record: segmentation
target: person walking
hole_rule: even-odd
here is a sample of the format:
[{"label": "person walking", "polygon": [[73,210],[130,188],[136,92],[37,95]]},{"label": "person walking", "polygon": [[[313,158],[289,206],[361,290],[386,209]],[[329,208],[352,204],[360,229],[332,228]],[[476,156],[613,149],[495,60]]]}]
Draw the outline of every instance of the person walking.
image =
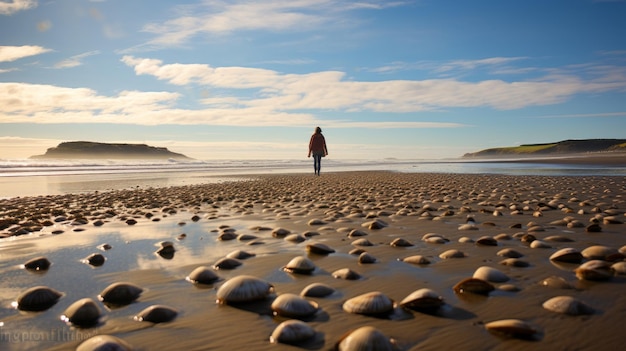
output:
[{"label": "person walking", "polygon": [[311,136],[309,146],[308,157],[312,157],[310,156],[313,155],[314,161],[314,170],[316,175],[320,176],[321,164],[321,158],[327,156],[328,154],[326,143],[320,127],[316,127],[313,135]]}]

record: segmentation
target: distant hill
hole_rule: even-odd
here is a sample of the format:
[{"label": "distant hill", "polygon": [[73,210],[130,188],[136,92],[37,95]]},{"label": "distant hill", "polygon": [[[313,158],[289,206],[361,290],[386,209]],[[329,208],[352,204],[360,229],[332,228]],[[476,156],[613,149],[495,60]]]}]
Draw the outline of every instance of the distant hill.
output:
[{"label": "distant hill", "polygon": [[32,159],[174,159],[181,160],[190,158],[182,154],[171,152],[166,148],[149,146],[144,144],[125,144],[103,143],[79,141],[73,142],[64,142],[55,147],[48,149],[44,155],[31,156]]},{"label": "distant hill", "polygon": [[512,147],[491,148],[472,153],[465,154],[463,158],[495,157],[528,156],[554,156],[595,152],[626,152],[626,139],[588,139],[584,140],[567,140],[553,143],[539,144],[528,144]]}]

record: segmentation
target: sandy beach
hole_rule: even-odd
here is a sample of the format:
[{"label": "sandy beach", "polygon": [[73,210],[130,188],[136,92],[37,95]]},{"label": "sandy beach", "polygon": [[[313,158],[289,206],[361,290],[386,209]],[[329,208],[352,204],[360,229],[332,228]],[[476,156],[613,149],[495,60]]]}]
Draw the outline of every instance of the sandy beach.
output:
[{"label": "sandy beach", "polygon": [[[5,199],[0,199],[0,350],[73,350],[97,335],[113,335],[134,350],[333,350],[348,332],[364,326],[375,327],[396,350],[519,350],[542,349],[567,350],[620,349],[626,340],[622,325],[626,306],[626,274],[625,177],[600,176],[524,176],[375,172],[341,172],[333,173],[242,176],[240,180],[217,183]],[[230,282],[245,274],[272,286],[265,296],[249,303],[216,302]],[[303,296],[316,311],[296,318],[271,305],[283,294],[299,295],[311,283],[321,283],[333,289],[329,296]],[[270,343],[270,336],[280,323],[290,319],[303,320],[316,334],[293,345]],[[14,306],[27,289],[43,285],[62,294],[41,311],[27,311],[28,306]],[[90,298],[101,313],[91,325],[82,326],[61,320],[70,305],[81,299]],[[354,297],[377,291],[395,303],[391,309],[364,314],[348,311]],[[125,303],[112,305],[99,299],[106,287],[117,282],[127,282],[140,289],[138,296]],[[165,320],[139,321],[133,318],[152,305],[168,306],[175,313]],[[434,291],[436,307],[424,310],[425,300],[402,304],[408,295],[424,287]],[[186,278],[199,266],[206,266],[219,278],[211,283],[192,283]],[[214,269],[216,263],[237,249],[254,255],[236,260],[237,267]],[[557,296],[571,296],[575,302],[559,312],[544,307],[545,302]],[[314,266],[307,275],[282,269],[298,256]],[[460,282],[473,276],[494,289],[482,295],[469,285],[454,289]],[[565,247],[580,256],[578,262],[559,262],[550,257]],[[36,257],[45,257],[51,264],[47,269],[29,270],[22,265]],[[337,271],[347,268],[359,274],[359,280],[342,279]],[[92,254],[104,255],[105,262],[98,266],[83,261]],[[506,333],[490,322],[517,319],[515,326],[504,324]],[[326,247],[334,251],[326,254],[313,253],[315,247]],[[420,265],[403,259],[422,257]],[[481,267],[494,269],[484,276]],[[457,257],[446,258],[455,249]],[[597,266],[585,269],[587,261]],[[404,238],[405,246],[395,244]]]}]

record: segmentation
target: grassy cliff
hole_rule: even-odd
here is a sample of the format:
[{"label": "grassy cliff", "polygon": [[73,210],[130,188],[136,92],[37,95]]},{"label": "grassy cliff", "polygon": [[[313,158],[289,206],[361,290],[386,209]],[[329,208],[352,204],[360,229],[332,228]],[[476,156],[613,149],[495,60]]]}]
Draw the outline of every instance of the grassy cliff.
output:
[{"label": "grassy cliff", "polygon": [[527,144],[518,146],[493,148],[487,149],[472,153],[468,153],[463,156],[464,158],[477,157],[505,157],[528,156],[540,156],[576,154],[594,152],[622,152],[626,151],[626,139],[587,139],[585,140],[567,140],[553,143],[537,144]]}]

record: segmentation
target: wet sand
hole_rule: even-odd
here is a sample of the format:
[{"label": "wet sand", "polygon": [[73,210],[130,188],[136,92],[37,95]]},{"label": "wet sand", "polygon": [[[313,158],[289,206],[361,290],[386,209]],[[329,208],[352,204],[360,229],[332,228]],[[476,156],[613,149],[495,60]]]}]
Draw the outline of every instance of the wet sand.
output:
[{"label": "wet sand", "polygon": [[504,163],[533,163],[552,164],[575,165],[603,166],[612,167],[622,167],[626,166],[626,153],[622,152],[609,152],[605,153],[584,153],[555,156],[532,156],[522,157],[512,160],[503,159],[473,160],[469,158],[463,160],[467,162],[481,162]]},{"label": "wet sand", "polygon": [[[268,175],[234,182],[0,200],[0,258],[0,349],[7,350],[75,349],[84,339],[96,335],[114,335],[140,350],[216,349],[285,350],[329,350],[348,331],[369,324],[395,340],[398,350],[440,350],[619,349],[626,340],[621,323],[626,309],[626,275],[615,274],[607,281],[578,280],[574,271],[580,264],[552,262],[549,257],[559,249],[569,247],[581,251],[593,245],[603,245],[622,252],[605,259],[623,261],[626,239],[624,199],[626,180],[622,177],[567,177],[397,173],[385,172],[340,172],[314,175]],[[312,340],[297,346],[269,343],[269,334],[287,317],[273,316],[269,305],[279,294],[296,293],[315,281],[333,286],[335,293],[325,298],[307,298],[320,304],[316,315],[303,319],[318,332]],[[378,290],[397,303],[419,288],[432,288],[446,303],[433,314],[397,308],[390,314],[376,317],[344,312],[342,305],[348,298]],[[246,274],[273,284],[275,293],[261,302],[236,306],[216,304],[216,290],[231,278]],[[196,266],[210,266],[237,248],[257,255],[241,261],[242,265],[232,270],[215,270],[221,280],[211,285],[194,285],[184,279]],[[482,266],[494,267],[511,278],[506,282],[491,282],[497,288],[487,296],[468,293],[458,294],[451,288]],[[64,292],[57,303],[43,312],[23,312],[11,306],[21,292],[39,284]],[[71,303],[86,296],[95,300],[103,313],[97,325],[87,328],[69,326],[59,318]],[[96,298],[107,285],[121,281],[130,282],[145,289],[136,301],[128,305],[110,309]],[[524,320],[537,330],[529,340],[492,334],[485,329],[485,323],[510,318]],[[572,296],[595,309],[592,315],[572,316],[545,310],[541,303],[559,295]],[[179,311],[174,321],[156,324],[132,320],[138,312],[153,304],[167,305]],[[317,266],[311,275],[291,274],[280,269],[296,256],[306,256]],[[376,258],[375,264],[360,264],[356,255],[350,254],[356,239],[367,238],[374,246],[360,247]],[[528,267],[504,266],[498,252],[506,247],[520,252]],[[46,256],[53,264],[44,272],[29,272],[19,265],[36,256]],[[307,254],[306,245],[322,242],[336,251],[327,256]],[[237,233],[257,236],[256,240],[217,240],[219,234],[228,228]],[[361,280],[334,279],[332,272],[347,267],[362,275]],[[155,254],[161,241],[172,241],[176,250],[173,257],[165,258]],[[80,261],[94,252],[106,256],[104,265],[95,268]],[[295,243],[271,234],[278,227],[307,239]],[[564,279],[571,288],[543,287],[542,280],[554,276]],[[424,255],[431,264],[415,265],[398,260],[411,255]],[[530,233],[550,247],[534,248],[521,238]],[[450,248],[463,251],[465,258],[441,259],[439,255]],[[475,244],[482,236],[497,237],[497,247]],[[421,239],[428,233],[438,233],[445,241],[429,244]],[[401,237],[414,245],[394,248],[389,243]],[[601,232],[588,232],[591,218],[597,218]],[[382,229],[371,229],[364,225],[377,220],[388,224]],[[364,237],[348,237],[353,229],[362,230]],[[97,249],[103,242],[111,245],[110,251]],[[581,222],[580,227],[556,221]],[[605,223],[606,217],[614,217],[614,223]]]}]

